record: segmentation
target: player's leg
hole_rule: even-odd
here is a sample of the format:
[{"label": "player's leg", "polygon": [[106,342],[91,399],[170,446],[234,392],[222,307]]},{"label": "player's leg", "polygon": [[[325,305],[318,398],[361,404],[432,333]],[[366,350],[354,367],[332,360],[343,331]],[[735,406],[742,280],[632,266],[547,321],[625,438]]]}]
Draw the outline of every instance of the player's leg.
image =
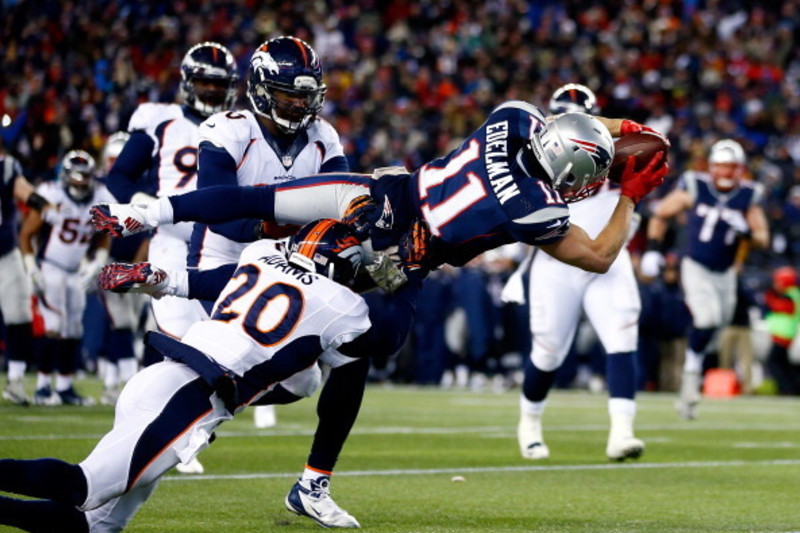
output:
[{"label": "player's leg", "polygon": [[623,250],[608,272],[601,276],[597,276],[587,288],[584,300],[584,309],[606,352],[606,378],[609,395],[608,408],[611,424],[606,451],[607,456],[613,460],[623,460],[627,458],[638,458],[644,451],[644,442],[634,437],[634,423],[636,412],[635,394],[636,390],[636,351],[638,343],[638,325],[641,303],[637,284],[628,252]]},{"label": "player's leg", "polygon": [[27,367],[32,358],[32,319],[31,300],[32,288],[30,279],[25,272],[19,249],[15,249],[0,258],[0,270],[3,274],[0,278],[0,308],[6,327],[6,354],[8,365],[8,381],[3,390],[3,398],[19,405],[28,405],[30,400],[25,390],[23,381]]},{"label": "player's leg", "polygon": [[528,300],[530,304],[530,323],[533,340],[530,360],[526,365],[520,401],[520,418],[517,430],[518,442],[523,459],[543,459],[549,457],[549,449],[544,441],[542,431],[542,418],[546,405],[546,398],[554,382],[556,372],[566,357],[577,327],[582,297],[586,284],[592,275],[561,263],[543,253],[537,253],[531,266]]},{"label": "player's leg", "polygon": [[370,194],[371,177],[359,174],[322,174],[322,175],[306,178],[279,185],[275,188],[274,203],[274,219],[280,224],[289,224],[302,225],[310,221],[322,218],[342,218],[352,200],[361,195]]},{"label": "player's leg", "polygon": [[52,387],[51,376],[58,369],[64,348],[63,343],[63,332],[65,328],[65,316],[67,309],[67,278],[69,274],[63,270],[47,262],[43,262],[41,266],[43,285],[38,304],[44,323],[45,335],[38,344],[38,365],[36,389],[34,396],[34,403],[38,405],[61,405],[61,399]]},{"label": "player's leg", "polygon": [[74,375],[77,370],[80,354],[79,350],[83,331],[82,319],[86,304],[86,294],[81,284],[80,276],[76,273],[67,275],[65,279],[66,287],[65,313],[62,320],[61,338],[58,359],[58,372],[56,378],[55,391],[61,399],[62,404],[84,406],[94,405],[96,402],[93,398],[79,394],[74,387]]},{"label": "player's leg", "polygon": [[[692,323],[688,336],[688,345],[685,356],[678,401],[675,406],[681,418],[692,419],[696,417],[696,408],[700,398],[703,363],[706,352],[716,332],[724,323],[726,315],[733,315],[726,308],[732,304],[735,308],[735,272],[731,269],[723,274],[717,274],[709,271],[691,259],[683,258],[681,265],[681,279],[686,303],[692,315]],[[732,285],[731,289],[725,290],[725,284]]]},{"label": "player's leg", "polygon": [[[114,405],[120,392],[123,380],[121,368],[136,364],[133,346],[133,330],[137,323],[136,302],[135,295],[114,293],[106,291],[101,291],[101,300],[109,319],[109,328],[106,334],[104,351],[109,364],[104,377],[104,391],[100,402],[106,405]],[[124,380],[130,379],[130,374]]]},{"label": "player's leg", "polygon": [[323,387],[317,404],[318,424],[308,459],[303,473],[287,495],[285,502],[288,510],[297,514],[309,517],[325,527],[352,528],[361,527],[356,519],[338,505],[330,496],[330,480],[339,455],[358,415],[363,397],[369,366],[369,358],[355,360],[343,357],[335,360],[324,357],[332,366],[329,376]]}]

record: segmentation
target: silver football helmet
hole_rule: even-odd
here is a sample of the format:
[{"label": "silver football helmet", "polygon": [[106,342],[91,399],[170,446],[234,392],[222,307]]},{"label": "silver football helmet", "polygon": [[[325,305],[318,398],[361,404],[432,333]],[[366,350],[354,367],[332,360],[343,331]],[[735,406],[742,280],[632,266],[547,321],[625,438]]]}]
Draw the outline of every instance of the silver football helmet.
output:
[{"label": "silver football helmet", "polygon": [[558,190],[566,202],[573,202],[585,198],[600,186],[609,169],[615,152],[613,139],[607,128],[597,119],[584,113],[565,113],[555,117],[540,133],[531,139],[531,148],[538,161],[548,174],[554,189]]},{"label": "silver football helmet", "polygon": [[71,150],[64,157],[61,162],[61,167],[58,175],[61,185],[72,199],[79,203],[86,201],[90,198],[95,189],[96,165],[94,158],[89,154],[82,150]]}]

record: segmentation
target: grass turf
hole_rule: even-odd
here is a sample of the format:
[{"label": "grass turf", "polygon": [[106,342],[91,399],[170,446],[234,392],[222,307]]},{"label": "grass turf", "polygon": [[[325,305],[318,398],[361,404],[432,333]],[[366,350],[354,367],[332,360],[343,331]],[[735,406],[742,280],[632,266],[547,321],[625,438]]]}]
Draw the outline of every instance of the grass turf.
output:
[{"label": "grass turf", "polygon": [[[672,407],[673,395],[640,394],[636,434],[647,443],[645,455],[638,461],[614,464],[606,459],[607,414],[605,397],[572,391],[554,391],[545,418],[545,436],[552,453],[550,460],[534,462],[520,459],[515,436],[519,393],[483,394],[417,388],[372,386],[368,390],[359,420],[339,462],[332,486],[335,500],[360,520],[363,529],[372,533],[423,532],[786,532],[800,529],[797,492],[800,475],[800,399],[749,397],[703,402],[698,421],[679,421]],[[207,474],[183,477],[170,473],[130,525],[129,532],[194,532],[319,531],[317,524],[286,512],[282,500],[301,470],[316,426],[315,399],[278,407],[278,427],[257,431],[248,411],[220,428],[217,441],[201,457]],[[17,407],[0,402],[0,457],[29,458],[52,456],[76,462],[83,458],[112,423],[111,407]],[[100,384],[92,379],[78,383],[80,389],[99,396]],[[459,474],[465,482],[450,481]]]}]

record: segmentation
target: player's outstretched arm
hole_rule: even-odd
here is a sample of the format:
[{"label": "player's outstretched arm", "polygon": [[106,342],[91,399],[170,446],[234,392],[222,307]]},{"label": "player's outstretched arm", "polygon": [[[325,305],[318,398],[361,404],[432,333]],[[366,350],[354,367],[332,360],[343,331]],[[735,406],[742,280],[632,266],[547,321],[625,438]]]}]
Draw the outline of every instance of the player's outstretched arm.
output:
[{"label": "player's outstretched arm", "polygon": [[664,177],[668,171],[668,167],[663,161],[663,153],[657,153],[642,171],[635,171],[635,161],[632,156],[628,161],[621,180],[621,195],[617,205],[608,223],[596,238],[592,239],[580,227],[572,225],[563,239],[551,244],[541,245],[542,250],[560,261],[591,272],[604,273],[609,269],[627,240],[636,203],[663,182]]}]

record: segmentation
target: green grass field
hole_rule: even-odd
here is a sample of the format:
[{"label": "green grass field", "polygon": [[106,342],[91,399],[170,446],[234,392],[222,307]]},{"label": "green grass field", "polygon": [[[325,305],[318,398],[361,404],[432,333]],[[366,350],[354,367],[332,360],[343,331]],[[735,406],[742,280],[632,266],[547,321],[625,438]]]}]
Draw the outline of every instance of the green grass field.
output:
[{"label": "green grass field", "polygon": [[[679,421],[672,407],[673,395],[640,394],[637,435],[646,441],[646,453],[638,462],[612,463],[605,458],[607,415],[605,397],[579,392],[554,392],[546,416],[545,436],[552,454],[550,460],[536,462],[521,460],[515,439],[519,392],[484,394],[404,387],[369,387],[360,417],[341,458],[332,485],[334,499],[361,521],[362,529],[374,533],[413,532],[800,532],[800,399],[749,397],[703,402],[698,421]],[[219,429],[217,441],[200,456],[207,473],[201,476],[168,475],[128,528],[132,532],[297,532],[322,530],[314,523],[286,512],[282,500],[304,465],[315,426],[316,399],[278,408],[278,426],[268,430],[255,430],[249,411]],[[111,407],[22,408],[0,402],[0,457],[29,458],[53,456],[77,462],[86,455],[112,422]],[[79,383],[81,389],[99,395],[99,383],[93,380]],[[466,478],[465,482],[450,481],[456,474]]]}]

